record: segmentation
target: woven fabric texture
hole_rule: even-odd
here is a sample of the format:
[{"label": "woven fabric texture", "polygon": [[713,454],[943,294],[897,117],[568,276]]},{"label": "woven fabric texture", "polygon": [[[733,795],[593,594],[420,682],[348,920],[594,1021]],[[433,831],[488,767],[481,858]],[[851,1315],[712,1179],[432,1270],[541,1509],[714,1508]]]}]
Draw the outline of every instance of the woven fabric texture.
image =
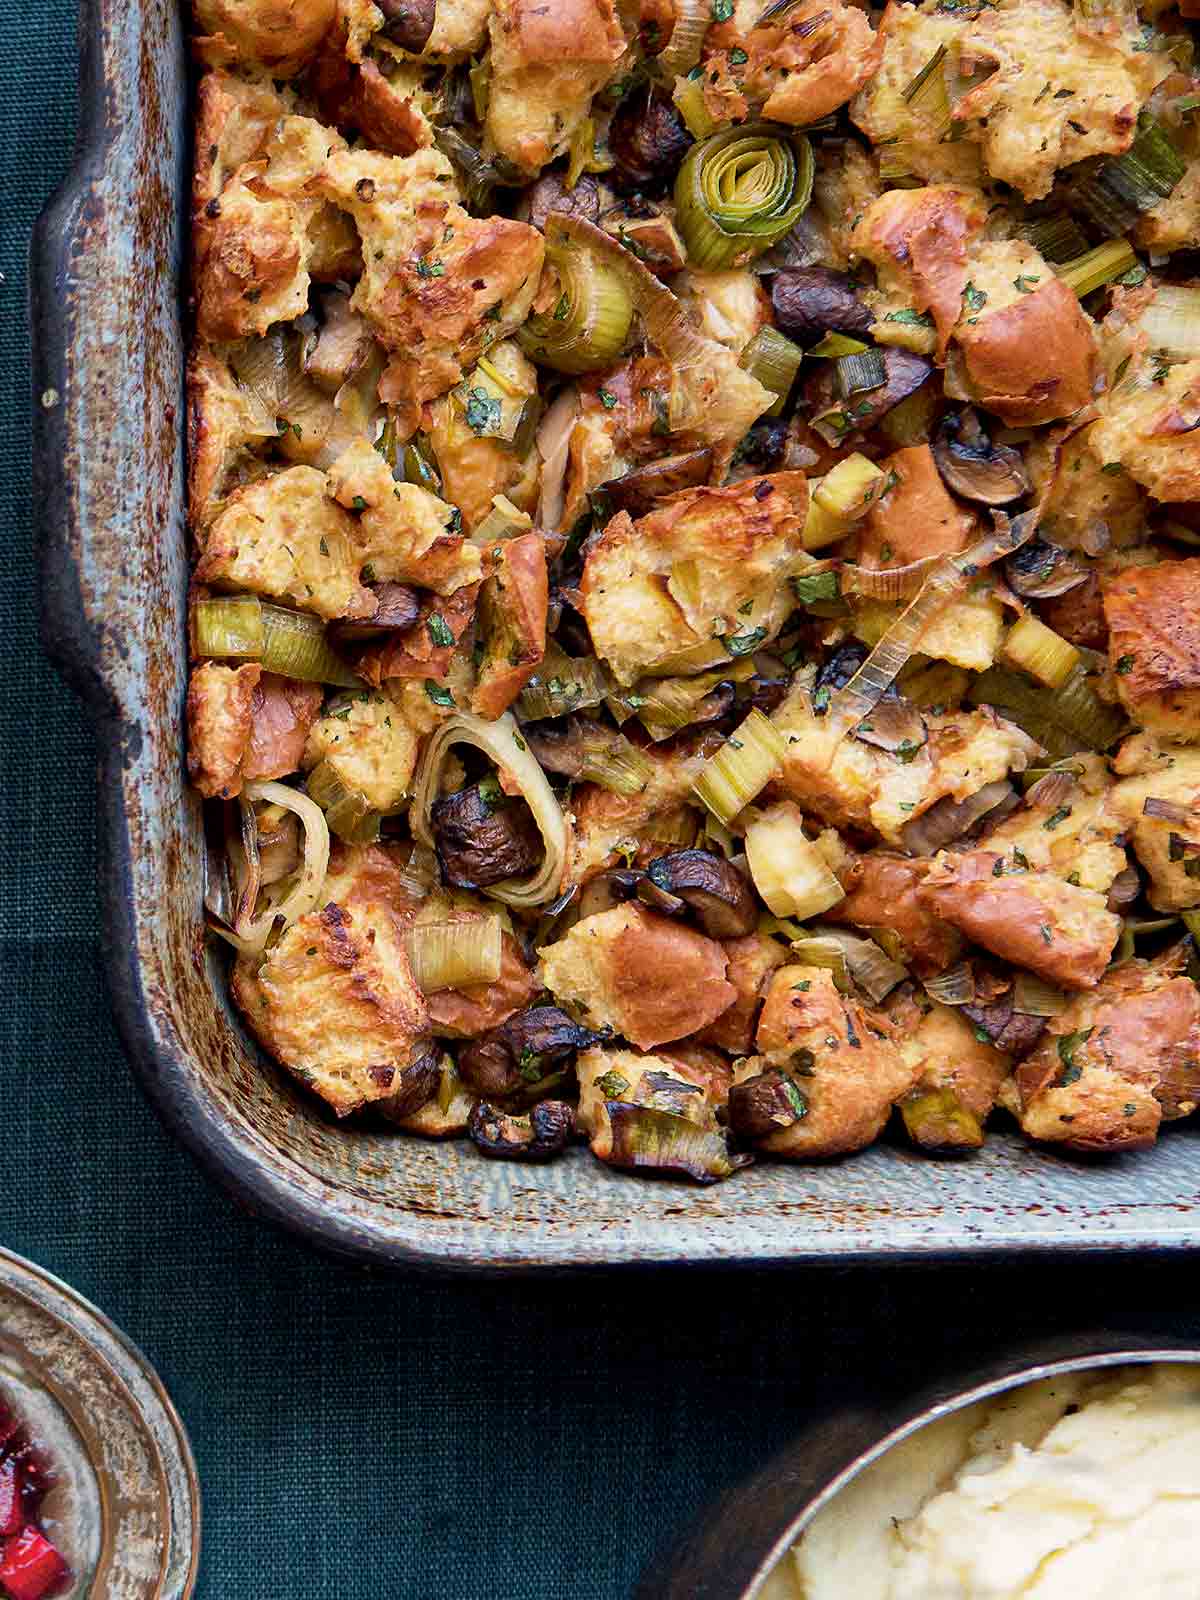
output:
[{"label": "woven fabric texture", "polygon": [[0,57],[0,430],[0,884],[0,1241],[56,1271],[103,1307],[144,1349],[169,1385],[193,1437],[204,1493],[205,1545],[200,1600],[612,1600],[630,1593],[637,1571],[718,1491],[755,1467],[806,1420],[847,1402],[890,1402],[953,1361],[975,1361],[1016,1339],[1087,1324],[1180,1331],[1200,1326],[1183,1268],[1126,1262],[1051,1269],[894,1270],[769,1276],[713,1272],[488,1284],[412,1282],[333,1266],[240,1215],[166,1136],[136,1091],[114,1035],[96,966],[91,737],[77,705],[38,655],[28,483],[28,366],[24,261],[31,224],[68,163],[74,124],[75,51],[72,0],[0,0],[7,48]]}]

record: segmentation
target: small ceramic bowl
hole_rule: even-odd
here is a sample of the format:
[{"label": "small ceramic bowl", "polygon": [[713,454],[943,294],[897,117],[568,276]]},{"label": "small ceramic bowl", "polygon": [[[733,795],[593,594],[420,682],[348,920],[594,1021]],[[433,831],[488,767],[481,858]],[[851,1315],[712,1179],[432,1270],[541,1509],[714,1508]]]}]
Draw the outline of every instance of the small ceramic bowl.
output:
[{"label": "small ceramic bowl", "polygon": [[66,1285],[28,1261],[0,1249],[0,1401],[17,1415],[38,1451],[51,1466],[54,1480],[38,1514],[48,1537],[71,1566],[74,1582],[60,1600],[187,1600],[194,1588],[200,1545],[199,1488],[193,1459],[183,1426],[157,1375],[134,1345],[95,1308]]},{"label": "small ceramic bowl", "polygon": [[772,1600],[772,1593],[795,1591],[770,1578],[786,1554],[834,1496],[893,1447],[946,1416],[1041,1379],[1126,1366],[1200,1362],[1200,1350],[1172,1341],[1114,1344],[1113,1338],[1100,1336],[1047,1343],[1015,1353],[986,1369],[940,1384],[917,1402],[910,1401],[888,1413],[839,1412],[809,1429],[764,1468],[709,1509],[688,1538],[669,1553],[657,1558],[643,1576],[634,1600]]}]

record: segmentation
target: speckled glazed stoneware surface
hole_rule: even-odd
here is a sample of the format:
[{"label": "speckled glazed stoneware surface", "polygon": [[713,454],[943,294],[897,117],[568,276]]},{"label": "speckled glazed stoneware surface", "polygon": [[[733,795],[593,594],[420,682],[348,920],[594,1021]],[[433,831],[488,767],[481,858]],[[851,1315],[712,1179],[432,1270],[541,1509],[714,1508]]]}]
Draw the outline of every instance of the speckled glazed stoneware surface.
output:
[{"label": "speckled glazed stoneware surface", "polygon": [[205,1166],[249,1207],[341,1254],[379,1263],[476,1270],[634,1263],[756,1263],[1045,1250],[1186,1249],[1200,1241],[1200,1131],[1173,1132],[1156,1151],[1103,1166],[1072,1165],[1000,1133],[970,1162],[943,1164],[886,1146],[830,1167],[758,1166],[711,1190],[612,1174],[581,1151],[546,1170],[483,1162],[469,1148],[335,1127],[254,1051],[229,1013],[215,956],[201,949],[202,843],[198,803],[184,786],[181,722],[185,682],[181,268],[188,141],[187,70],[176,0],[83,0],[84,122],[75,174],[41,218],[32,257],[36,479],[46,646],[88,702],[102,747],[99,798],[108,981],[127,1051],[151,1099]]},{"label": "speckled glazed stoneware surface", "polygon": [[62,1600],[183,1600],[193,1592],[200,1550],[199,1492],[193,1460],[183,1427],[156,1375],[133,1345],[103,1315],[64,1284],[18,1256],[0,1250],[0,1397],[17,1415],[52,1467],[55,1482],[41,1505],[41,1520],[73,1571],[74,1585]]},{"label": "speckled glazed stoneware surface", "polygon": [[772,1570],[836,1493],[888,1450],[943,1416],[1035,1381],[1081,1371],[1163,1362],[1200,1364],[1200,1351],[1180,1342],[1147,1340],[1117,1343],[1111,1334],[1092,1331],[1014,1351],[988,1369],[943,1376],[925,1393],[886,1413],[865,1410],[837,1413],[804,1432],[760,1471],[724,1496],[676,1547],[663,1549],[646,1570],[633,1600],[757,1600]]}]

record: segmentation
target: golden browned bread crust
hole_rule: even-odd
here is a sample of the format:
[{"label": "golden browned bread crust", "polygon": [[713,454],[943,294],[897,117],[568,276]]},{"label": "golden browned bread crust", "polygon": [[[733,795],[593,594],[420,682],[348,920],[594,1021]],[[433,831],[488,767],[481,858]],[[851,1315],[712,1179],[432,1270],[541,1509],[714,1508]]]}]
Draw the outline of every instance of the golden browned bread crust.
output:
[{"label": "golden browned bread crust", "polygon": [[1129,714],[1148,729],[1169,738],[1188,740],[1200,739],[1200,559],[1194,558],[1129,569],[1105,581],[1103,592],[1109,651],[1119,695]]}]

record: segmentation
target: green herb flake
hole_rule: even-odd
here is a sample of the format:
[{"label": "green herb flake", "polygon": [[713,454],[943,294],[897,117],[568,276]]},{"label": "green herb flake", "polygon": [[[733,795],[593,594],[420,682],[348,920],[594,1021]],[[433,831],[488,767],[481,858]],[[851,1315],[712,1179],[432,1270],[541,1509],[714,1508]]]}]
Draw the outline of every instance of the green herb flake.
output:
[{"label": "green herb flake", "polygon": [[1048,831],[1057,827],[1071,815],[1073,808],[1067,804],[1056,809],[1046,820],[1042,825],[1044,829]]},{"label": "green herb flake", "polygon": [[450,690],[443,685],[427,677],[424,681],[425,693],[432,703],[445,707],[454,707],[456,703]]},{"label": "green herb flake", "polygon": [[920,312],[911,308],[903,308],[886,314],[883,321],[932,329],[934,325],[933,318],[927,313]]},{"label": "green herb flake", "polygon": [[711,9],[711,14],[715,22],[720,23],[728,21],[733,17],[735,8],[734,0],[712,0]]},{"label": "green herb flake", "polygon": [[962,298],[966,309],[972,312],[977,312],[987,303],[988,297],[987,293],[977,288],[972,282],[968,281],[962,293]]},{"label": "green herb flake", "polygon": [[987,1030],[981,1025],[975,1025],[973,1030],[975,1041],[985,1044],[992,1044],[991,1037]]},{"label": "green herb flake", "polygon": [[811,980],[802,980],[792,985],[793,991],[809,992],[811,988]]},{"label": "green herb flake", "polygon": [[559,297],[552,314],[553,320],[564,321],[568,318],[570,310],[570,296],[565,292]]},{"label": "green herb flake", "polygon": [[826,572],[797,576],[792,579],[792,587],[798,602],[803,605],[808,605],[818,602],[840,599],[839,579],[836,571],[831,570]]},{"label": "green herb flake", "polygon": [[445,268],[441,262],[424,257],[417,259],[416,268],[418,276],[428,279],[444,276]]},{"label": "green herb flake", "polygon": [[1053,934],[1051,926],[1042,922],[1039,926],[1039,932],[1044,942],[1050,946],[1053,942]]},{"label": "green herb flake", "polygon": [[752,653],[766,639],[767,631],[766,627],[757,627],[738,634],[725,636],[722,642],[731,655],[738,657]]},{"label": "green herb flake", "polygon": [[1082,1076],[1082,1068],[1076,1065],[1074,1058],[1076,1050],[1089,1039],[1094,1030],[1091,1026],[1059,1037],[1057,1041],[1057,1050],[1063,1069],[1057,1080],[1058,1086],[1064,1086],[1076,1081]]},{"label": "green herb flake", "polygon": [[502,408],[500,399],[491,395],[484,387],[476,386],[469,391],[465,411],[465,419],[468,425],[477,436],[498,429],[502,414]]},{"label": "green herb flake", "polygon": [[746,64],[749,58],[747,52],[739,47],[734,47],[730,52],[729,57],[730,63],[735,66]]},{"label": "green herb flake", "polygon": [[597,1080],[597,1087],[603,1095],[606,1100],[619,1099],[625,1090],[629,1088],[629,1082],[618,1070],[611,1069]]},{"label": "green herb flake", "polygon": [[606,410],[611,410],[616,407],[618,400],[618,396],[610,390],[601,388],[597,391],[599,399]]},{"label": "green herb flake", "polygon": [[435,647],[452,647],[455,642],[454,634],[445,620],[440,614],[434,613],[427,620],[426,624],[430,639]]},{"label": "green herb flake", "polygon": [[1118,461],[1112,461],[1104,464],[1101,469],[1102,473],[1109,475],[1118,475],[1122,473],[1123,469],[1122,463]]},{"label": "green herb flake", "polygon": [[1018,275],[1013,281],[1015,287],[1019,293],[1026,294],[1033,292],[1031,286],[1040,282],[1040,275]]},{"label": "green herb flake", "polygon": [[1115,671],[1120,675],[1126,675],[1132,671],[1135,664],[1135,657],[1131,654],[1125,654],[1119,657],[1115,665]]},{"label": "green herb flake", "polygon": [[352,509],[358,512],[364,511],[367,507],[367,501],[362,495],[355,495],[351,501]]}]

